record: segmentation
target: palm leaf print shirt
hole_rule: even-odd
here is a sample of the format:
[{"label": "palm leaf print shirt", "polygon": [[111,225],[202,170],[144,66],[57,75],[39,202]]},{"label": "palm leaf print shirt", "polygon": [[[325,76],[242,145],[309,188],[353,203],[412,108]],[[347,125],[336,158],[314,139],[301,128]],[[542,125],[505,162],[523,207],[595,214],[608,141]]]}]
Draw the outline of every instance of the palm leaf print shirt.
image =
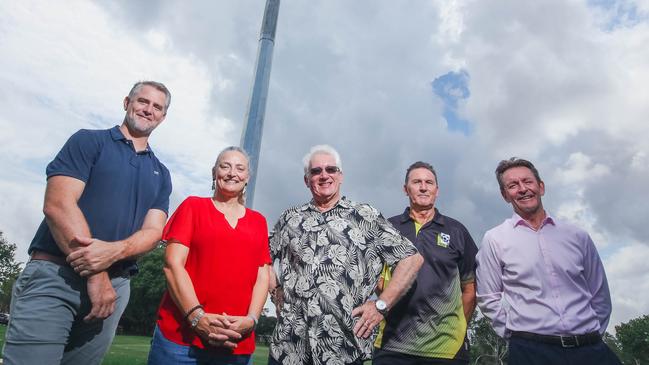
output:
[{"label": "palm leaf print shirt", "polygon": [[375,335],[366,340],[353,335],[353,327],[357,319],[351,317],[352,310],[367,301],[374,291],[384,263],[394,265],[399,261],[418,252],[415,246],[398,232],[376,209],[369,205],[350,201],[343,197],[334,208],[321,213],[312,202],[286,210],[280,217],[270,237],[270,246],[273,263],[279,283],[283,287],[284,301],[271,342],[271,356],[285,365],[317,364],[340,365],[370,358]]}]

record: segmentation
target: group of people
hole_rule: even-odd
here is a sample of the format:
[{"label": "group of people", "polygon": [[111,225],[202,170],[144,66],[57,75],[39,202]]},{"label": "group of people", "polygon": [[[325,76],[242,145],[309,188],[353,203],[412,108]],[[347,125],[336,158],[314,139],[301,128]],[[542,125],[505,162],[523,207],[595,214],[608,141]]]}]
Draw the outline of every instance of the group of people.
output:
[{"label": "group of people", "polygon": [[435,206],[439,191],[437,172],[429,163],[418,161],[407,167],[403,189],[410,203],[404,212],[386,220],[372,205],[353,201],[342,195],[343,169],[339,152],[327,145],[314,146],[304,158],[304,182],[313,197],[309,202],[283,211],[269,236],[264,215],[245,207],[245,191],[250,172],[248,154],[238,147],[228,147],[219,154],[212,170],[212,197],[187,197],[167,221],[171,188],[170,173],[147,144],[150,134],[165,118],[172,96],[162,83],[146,81],[136,83],[124,100],[125,116],[122,125],[106,130],[81,130],[72,136],[48,166],[43,219],[29,248],[31,258],[14,286],[4,350],[4,364],[101,364],[129,298],[129,277],[137,273],[136,258],[154,248],[161,239],[167,242],[164,269],[168,287],[161,301],[148,360],[149,364],[251,364],[255,347],[254,330],[269,292],[279,315],[270,343],[270,365],[329,364],[361,364],[368,359],[379,365],[469,363],[468,325],[477,304],[496,332],[509,341],[509,364],[621,364],[602,339],[612,308],[605,273],[594,243],[587,233],[546,213],[542,203],[545,186],[532,162],[516,158],[501,161],[495,172],[503,199],[513,207],[513,216],[485,234],[479,251],[464,224],[441,213]]}]

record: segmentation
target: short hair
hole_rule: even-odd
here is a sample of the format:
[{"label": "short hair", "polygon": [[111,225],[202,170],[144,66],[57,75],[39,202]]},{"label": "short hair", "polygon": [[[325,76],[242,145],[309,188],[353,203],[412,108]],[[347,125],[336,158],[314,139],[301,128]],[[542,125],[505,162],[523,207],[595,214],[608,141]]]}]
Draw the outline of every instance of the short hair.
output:
[{"label": "short hair", "polygon": [[[249,175],[251,174],[250,163],[250,158],[247,152],[242,148],[238,146],[228,146],[221,151],[218,155],[214,165],[212,169],[213,176],[216,174],[216,170],[219,163],[224,154],[228,152],[235,151],[240,153],[244,156],[248,166],[248,171]],[[245,204],[245,199],[246,187],[244,187],[238,198],[239,203]],[[217,187],[213,184],[213,190]]]},{"label": "short hair", "polygon": [[501,160],[498,165],[495,171],[496,177],[502,194],[505,190],[503,179],[503,175],[506,170],[516,167],[525,167],[530,169],[536,179],[538,183],[542,182],[538,171],[535,167],[530,161],[516,157],[512,157],[507,160]]},{"label": "short hair", "polygon": [[407,185],[410,172],[415,169],[422,168],[428,170],[434,175],[436,184],[439,185],[437,175],[435,170],[432,165],[426,162],[421,161],[417,161],[409,166],[406,172],[404,185],[405,184]]},{"label": "short hair", "polygon": [[324,144],[322,145],[317,145],[312,147],[307,154],[303,157],[304,173],[305,177],[309,175],[310,162],[314,155],[321,154],[326,154],[334,157],[335,163],[342,173],[342,166],[341,159],[339,154],[333,147],[329,145]]},{"label": "short hair", "polygon": [[164,113],[166,114],[170,104],[171,100],[171,96],[170,92],[164,84],[159,82],[153,81],[137,81],[133,86],[128,95],[128,97],[130,100],[134,98],[137,93],[145,86],[150,86],[164,93],[166,97]]}]

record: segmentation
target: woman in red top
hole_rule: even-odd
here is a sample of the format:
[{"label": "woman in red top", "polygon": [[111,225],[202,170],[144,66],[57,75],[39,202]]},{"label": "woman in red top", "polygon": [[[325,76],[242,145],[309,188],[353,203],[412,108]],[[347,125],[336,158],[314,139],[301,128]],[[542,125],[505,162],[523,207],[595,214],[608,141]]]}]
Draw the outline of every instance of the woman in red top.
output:
[{"label": "woman in red top", "polygon": [[212,170],[214,195],[210,198],[189,197],[179,206],[166,225],[163,236],[167,243],[164,270],[168,286],[159,309],[158,319],[148,361],[148,365],[181,364],[252,364],[251,356],[255,349],[254,330],[267,296],[270,260],[266,219],[259,213],[243,206],[243,193],[249,177],[249,160],[247,154],[239,147],[228,147],[220,153]]}]

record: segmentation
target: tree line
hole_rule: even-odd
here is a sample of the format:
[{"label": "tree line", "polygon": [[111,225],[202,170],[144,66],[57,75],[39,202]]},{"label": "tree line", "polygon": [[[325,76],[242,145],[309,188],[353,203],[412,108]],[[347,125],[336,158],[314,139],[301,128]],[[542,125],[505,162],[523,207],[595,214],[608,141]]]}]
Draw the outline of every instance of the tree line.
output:
[{"label": "tree line", "polygon": [[[151,336],[155,325],[158,307],[166,286],[165,278],[162,270],[164,263],[164,247],[161,245],[138,260],[139,273],[131,279],[131,295],[129,303],[121,319],[118,331],[123,334]],[[634,365],[649,364],[649,315],[644,315],[615,326],[615,335],[606,332],[604,340],[618,356],[625,365]],[[487,318],[478,314],[473,317],[468,329],[470,342],[471,364],[492,365],[507,364],[507,343],[494,332]],[[16,245],[8,242],[0,230],[0,313],[8,313],[11,297],[11,289],[22,268],[22,263],[16,261],[15,257]],[[276,318],[268,315],[268,310],[264,310],[256,330],[258,342],[267,344],[276,322]]]}]

